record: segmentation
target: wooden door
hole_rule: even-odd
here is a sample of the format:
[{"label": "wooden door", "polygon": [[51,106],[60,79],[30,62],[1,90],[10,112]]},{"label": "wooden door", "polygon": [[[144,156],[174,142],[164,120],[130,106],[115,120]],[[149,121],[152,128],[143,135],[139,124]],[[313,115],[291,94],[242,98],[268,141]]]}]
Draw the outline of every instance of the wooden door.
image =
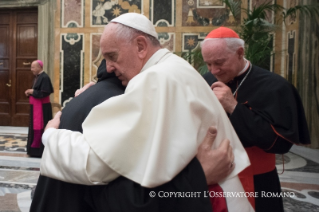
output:
[{"label": "wooden door", "polygon": [[30,108],[28,99],[24,93],[25,90],[32,87],[34,77],[30,70],[31,62],[37,59],[37,46],[38,28],[37,24],[38,20],[38,15],[36,7],[35,9],[11,10],[0,10],[0,126],[28,126],[29,120],[29,112]]},{"label": "wooden door", "polygon": [[10,24],[11,20],[11,16],[10,12],[6,12],[0,11],[0,125],[2,126],[7,125],[11,125],[11,85],[9,80],[11,79],[10,72],[9,68],[11,51],[10,47],[11,41],[10,37],[12,37],[11,32],[11,28]]}]

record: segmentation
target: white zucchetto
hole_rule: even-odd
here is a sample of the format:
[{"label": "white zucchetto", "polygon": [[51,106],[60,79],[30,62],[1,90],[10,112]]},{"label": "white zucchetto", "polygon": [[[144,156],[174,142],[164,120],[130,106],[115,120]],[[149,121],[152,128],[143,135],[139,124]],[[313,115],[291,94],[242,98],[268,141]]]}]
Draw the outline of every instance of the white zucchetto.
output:
[{"label": "white zucchetto", "polygon": [[126,26],[136,29],[152,36],[158,39],[158,35],[155,29],[155,28],[149,19],[145,16],[141,14],[135,13],[125,13],[111,20],[110,22],[120,23]]}]

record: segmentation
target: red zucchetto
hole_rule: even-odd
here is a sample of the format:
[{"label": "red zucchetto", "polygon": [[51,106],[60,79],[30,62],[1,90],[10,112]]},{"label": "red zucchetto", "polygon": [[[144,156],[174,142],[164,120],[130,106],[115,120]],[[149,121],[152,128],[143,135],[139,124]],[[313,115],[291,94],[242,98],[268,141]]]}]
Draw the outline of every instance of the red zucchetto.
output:
[{"label": "red zucchetto", "polygon": [[219,27],[219,28],[212,30],[205,38],[205,39],[214,38],[239,38],[238,34],[236,32],[229,28],[225,27]]}]

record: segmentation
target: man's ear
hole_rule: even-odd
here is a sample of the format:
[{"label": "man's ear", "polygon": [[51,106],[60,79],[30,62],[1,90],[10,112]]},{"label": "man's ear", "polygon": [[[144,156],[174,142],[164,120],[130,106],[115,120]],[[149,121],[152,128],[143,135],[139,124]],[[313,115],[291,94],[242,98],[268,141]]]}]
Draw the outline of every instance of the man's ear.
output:
[{"label": "man's ear", "polygon": [[147,37],[142,36],[138,36],[136,39],[137,47],[138,50],[137,55],[140,59],[144,59],[147,55],[147,51],[148,45],[146,38]]},{"label": "man's ear", "polygon": [[239,47],[237,50],[237,52],[239,59],[242,59],[244,56],[244,48],[243,47]]}]

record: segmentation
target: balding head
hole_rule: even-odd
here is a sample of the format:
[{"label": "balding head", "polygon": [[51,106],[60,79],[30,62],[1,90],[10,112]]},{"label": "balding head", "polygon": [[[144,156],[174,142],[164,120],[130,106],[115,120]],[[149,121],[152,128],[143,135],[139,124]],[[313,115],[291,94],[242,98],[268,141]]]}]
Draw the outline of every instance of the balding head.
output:
[{"label": "balding head", "polygon": [[41,64],[42,61],[36,60],[32,62],[31,67],[31,71],[35,76],[39,74],[43,69],[43,63]]}]

